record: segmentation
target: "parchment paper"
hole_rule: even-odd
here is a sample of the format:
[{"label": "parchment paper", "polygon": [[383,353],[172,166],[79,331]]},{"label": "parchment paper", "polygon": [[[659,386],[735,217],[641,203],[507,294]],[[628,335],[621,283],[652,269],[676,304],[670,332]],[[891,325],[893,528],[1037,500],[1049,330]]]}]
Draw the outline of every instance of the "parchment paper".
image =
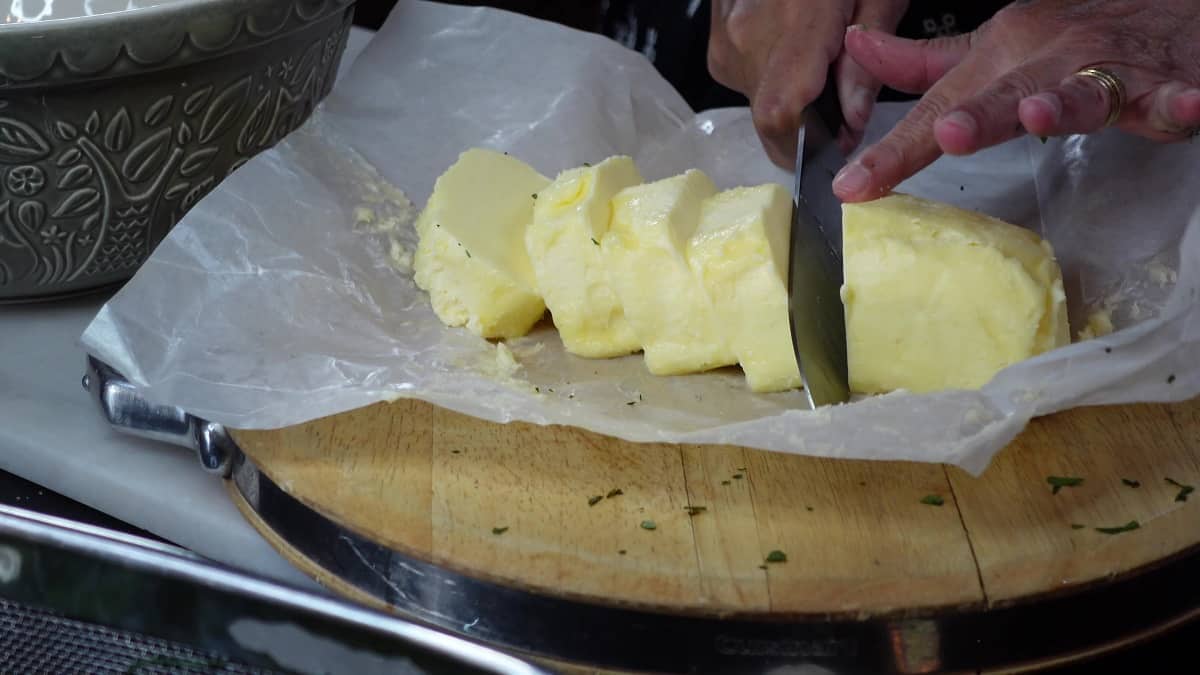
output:
[{"label": "parchment paper", "polygon": [[[440,323],[411,279],[413,201],[423,205],[437,176],[467,147],[484,146],[510,152],[547,174],[622,152],[634,156],[648,180],[699,167],[723,187],[774,181],[790,186],[790,177],[766,161],[744,108],[695,114],[644,58],[605,39],[500,11],[402,2],[314,119],[275,148],[246,164],[191,211],[126,287],[103,308],[81,338],[86,349],[126,374],[150,398],[236,428],[277,428],[397,397],[415,397],[488,420],[570,424],[635,441],[730,443],[811,455],[954,463],[976,474],[1033,416],[1079,405],[1188,399],[1200,392],[1200,216],[1200,143],[1159,146],[1111,133],[1049,141],[1021,139],[967,159],[943,159],[900,189],[979,210],[1038,230],[1054,244],[1064,268],[1076,331],[1092,309],[1111,309],[1119,332],[1055,351],[1006,369],[981,391],[886,395],[814,412],[806,410],[800,394],[753,395],[736,370],[662,379],[647,375],[639,356],[598,362],[568,356],[551,327],[507,344],[519,365],[506,367],[496,345]],[[869,137],[879,137],[905,110],[894,105],[880,108]]]}]

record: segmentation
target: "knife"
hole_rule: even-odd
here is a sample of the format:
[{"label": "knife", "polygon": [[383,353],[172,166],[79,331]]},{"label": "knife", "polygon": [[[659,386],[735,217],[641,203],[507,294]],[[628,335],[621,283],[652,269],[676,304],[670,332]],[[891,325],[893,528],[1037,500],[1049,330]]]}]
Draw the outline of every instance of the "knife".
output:
[{"label": "knife", "polygon": [[841,203],[832,192],[832,180],[846,162],[833,134],[843,125],[832,73],[822,95],[806,109],[799,135],[795,175],[788,284],[790,321],[794,348],[806,395],[812,408],[849,401],[849,392],[844,310],[840,294],[843,276]]}]

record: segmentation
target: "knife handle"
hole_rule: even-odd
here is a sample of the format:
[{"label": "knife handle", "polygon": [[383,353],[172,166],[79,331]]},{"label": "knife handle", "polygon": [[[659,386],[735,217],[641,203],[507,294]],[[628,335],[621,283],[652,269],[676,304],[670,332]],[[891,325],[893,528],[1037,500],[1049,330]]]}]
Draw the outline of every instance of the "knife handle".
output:
[{"label": "knife handle", "polygon": [[200,463],[206,471],[225,477],[229,475],[234,457],[241,451],[222,425],[209,422],[189,414],[179,407],[152,404],[126,379],[109,366],[92,356],[87,357],[87,371],[82,380],[83,388],[92,395],[109,425],[118,431],[140,437],[169,443],[191,449],[195,452]]}]

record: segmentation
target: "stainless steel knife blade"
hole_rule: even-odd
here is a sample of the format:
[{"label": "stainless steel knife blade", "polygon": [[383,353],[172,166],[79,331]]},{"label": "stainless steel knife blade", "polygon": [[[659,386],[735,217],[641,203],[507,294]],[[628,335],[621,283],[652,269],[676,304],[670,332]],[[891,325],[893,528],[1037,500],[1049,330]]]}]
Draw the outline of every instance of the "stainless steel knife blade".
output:
[{"label": "stainless steel knife blade", "polygon": [[830,85],[820,99],[806,110],[804,123],[799,133],[793,202],[789,272],[789,310],[793,342],[806,394],[812,408],[849,401],[849,392],[844,311],[840,293],[843,275],[842,261],[841,203],[832,192],[832,181],[846,161],[833,135],[842,123],[835,90]]}]

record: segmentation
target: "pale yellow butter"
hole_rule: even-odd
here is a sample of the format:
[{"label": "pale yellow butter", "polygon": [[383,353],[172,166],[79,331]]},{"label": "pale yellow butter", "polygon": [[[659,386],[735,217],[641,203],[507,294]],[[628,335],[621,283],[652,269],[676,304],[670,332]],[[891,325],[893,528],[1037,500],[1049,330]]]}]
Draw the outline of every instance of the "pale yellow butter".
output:
[{"label": "pale yellow butter", "polygon": [[621,190],[641,183],[642,179],[632,159],[618,155],[593,166],[586,166],[562,172],[551,185],[540,191],[534,207],[533,223],[526,232],[525,242],[539,288],[567,351],[583,357],[602,358],[626,355],[641,350],[641,345],[610,282],[599,243],[610,227],[612,198]]},{"label": "pale yellow butter", "polygon": [[689,242],[688,261],[707,292],[715,310],[718,324],[745,373],[750,389],[757,392],[781,391],[802,386],[793,346],[788,311],[787,280],[792,202],[789,192],[779,185],[769,184],[750,188],[738,188],[715,195],[703,203],[699,227]]},{"label": "pale yellow butter", "polygon": [[650,372],[659,376],[699,372],[734,364],[738,361],[718,326],[716,313],[698,278],[694,275],[686,259],[687,243],[698,227],[702,201],[716,193],[716,187],[703,172],[691,170],[682,175],[622,190],[613,199],[613,213],[609,231],[601,241],[610,281],[645,352],[645,362]]},{"label": "pale yellow butter", "polygon": [[860,393],[877,393],[900,389],[922,392],[956,388],[980,388],[1004,367],[1070,342],[1061,272],[1049,244],[1031,232],[984,215],[898,193],[872,202],[844,205],[844,284],[842,294],[845,307],[851,389]]},{"label": "pale yellow butter", "polygon": [[435,314],[448,326],[465,326],[472,332],[488,339],[524,336],[545,313],[545,306],[537,288],[536,279],[525,248],[525,232],[533,218],[534,195],[551,181],[515,158],[489,150],[471,149],[460,155],[459,160],[440,176],[425,208],[415,225],[420,240],[414,258],[415,282],[429,293]]}]

